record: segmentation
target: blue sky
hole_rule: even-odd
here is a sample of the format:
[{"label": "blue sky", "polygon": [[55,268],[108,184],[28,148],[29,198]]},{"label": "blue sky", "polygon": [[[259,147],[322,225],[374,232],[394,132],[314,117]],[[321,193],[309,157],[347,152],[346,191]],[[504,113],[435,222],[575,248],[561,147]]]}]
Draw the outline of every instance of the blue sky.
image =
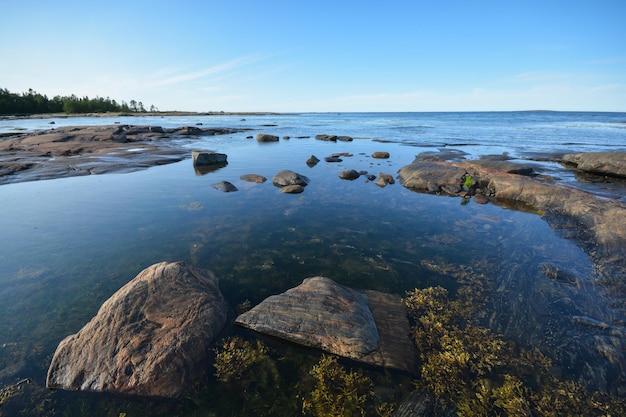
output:
[{"label": "blue sky", "polygon": [[63,1],[0,0],[0,87],[19,93],[30,88],[47,95],[107,96],[120,101],[134,99],[163,110],[218,111],[268,111],[291,112],[316,111],[490,111],[544,109],[553,110],[626,111],[626,0],[422,1],[248,1]]}]

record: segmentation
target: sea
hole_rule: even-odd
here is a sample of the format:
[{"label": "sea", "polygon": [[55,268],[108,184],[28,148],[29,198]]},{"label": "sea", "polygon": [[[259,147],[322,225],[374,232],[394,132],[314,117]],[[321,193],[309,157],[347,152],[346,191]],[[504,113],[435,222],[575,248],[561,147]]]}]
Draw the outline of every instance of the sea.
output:
[{"label": "sea", "polygon": [[[352,288],[389,292],[402,296],[414,289],[441,286],[453,293],[461,284],[451,270],[480,271],[495,283],[477,317],[481,324],[528,349],[538,349],[553,360],[555,374],[593,389],[626,396],[624,352],[626,337],[626,316],[598,281],[598,269],[588,248],[560,231],[535,209],[494,202],[485,205],[461,198],[410,191],[397,182],[382,188],[363,177],[353,181],[339,179],[338,173],[347,169],[394,175],[420,153],[456,150],[468,159],[504,154],[515,160],[534,163],[545,179],[592,193],[599,198],[626,203],[626,182],[614,178],[589,178],[553,160],[550,155],[600,151],[626,151],[626,113],[527,111],[519,112],[233,114],[158,116],[64,117],[0,120],[0,134],[40,131],[58,127],[123,124],[169,128],[188,126],[242,129],[233,134],[192,137],[179,145],[189,149],[189,159],[137,171],[0,185],[0,388],[25,380],[0,407],[0,415],[98,415],[118,417],[136,415],[288,415],[299,408],[297,394],[276,409],[274,397],[252,396],[251,391],[226,389],[215,378],[213,365],[207,365],[206,376],[187,397],[174,401],[45,389],[46,373],[56,347],[63,338],[80,330],[97,312],[102,303],[145,268],[161,261],[182,261],[213,271],[233,312],[299,285],[305,278],[322,275]],[[304,368],[319,359],[321,352],[265,338],[278,359],[278,372],[295,388]],[[396,375],[387,370],[366,368],[379,393],[393,391],[397,402],[409,391],[415,375]],[[286,195],[271,183],[273,175],[286,168],[306,176],[310,182],[302,194]],[[204,175],[193,170],[191,150],[210,150],[227,154],[227,166]],[[235,325],[231,317],[222,337],[237,335],[251,341],[263,337]],[[546,264],[576,278],[576,285],[555,281],[544,274]],[[314,139],[319,134],[352,136],[351,142],[327,142]],[[241,181],[242,174],[261,174],[269,179],[263,184]],[[281,137],[276,143],[258,143],[253,137],[260,132]],[[229,180],[239,191],[224,194],[212,185]],[[348,154],[339,162],[326,162],[323,158],[336,153]],[[390,159],[375,159],[370,156],[377,151],[388,151]],[[312,154],[322,161],[311,168],[305,163]]]}]

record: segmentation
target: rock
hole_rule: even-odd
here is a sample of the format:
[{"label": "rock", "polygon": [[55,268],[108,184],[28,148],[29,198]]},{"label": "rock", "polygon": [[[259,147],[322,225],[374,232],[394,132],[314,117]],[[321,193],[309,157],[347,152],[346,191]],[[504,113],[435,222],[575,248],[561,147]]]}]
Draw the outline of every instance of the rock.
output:
[{"label": "rock", "polygon": [[188,136],[196,136],[204,134],[206,132],[203,129],[191,126],[187,126],[185,127],[181,127],[176,129],[175,132],[176,134]]},{"label": "rock", "polygon": [[330,157],[325,157],[325,161],[328,162],[342,162],[342,159],[338,157],[334,156],[328,156]]},{"label": "rock", "polygon": [[373,153],[370,155],[374,158],[381,159],[386,159],[390,157],[390,156],[389,152],[378,151]]},{"label": "rock", "polygon": [[337,136],[337,140],[346,142],[353,141],[353,138],[349,136]]},{"label": "rock", "polygon": [[260,134],[257,134],[256,138],[258,142],[275,142],[279,141],[279,137],[274,135],[266,134],[258,133]]},{"label": "rock", "polygon": [[267,179],[266,177],[256,174],[245,174],[240,176],[240,179],[248,182],[259,183],[264,183]]},{"label": "rock", "polygon": [[283,136],[284,141],[285,140],[289,140],[290,138],[290,136]]},{"label": "rock", "polygon": [[317,140],[326,141],[332,141],[336,142],[337,140],[337,136],[333,135],[319,134],[315,136],[316,141]]},{"label": "rock", "polygon": [[464,161],[460,162],[424,161],[418,157],[414,162],[401,168],[398,173],[403,186],[416,191],[425,191],[429,184],[435,184],[449,191],[460,189],[466,174],[470,174],[481,190],[498,199],[520,202],[547,213],[576,220],[587,236],[586,243],[592,245],[602,245],[601,249],[593,249],[596,259],[626,255],[626,224],[623,220],[626,216],[626,206],[618,202],[601,199],[590,194],[567,186],[540,181],[526,176],[503,172],[493,168],[486,168],[475,161]]},{"label": "rock", "polygon": [[291,194],[298,194],[303,192],[305,188],[301,185],[288,185],[281,188],[281,192]]},{"label": "rock", "polygon": [[227,164],[227,154],[217,153],[212,151],[208,151],[192,150],[192,160],[194,166],[199,166],[219,164]]},{"label": "rock", "polygon": [[626,152],[588,152],[590,153],[567,154],[563,156],[563,163],[574,165],[578,169],[582,171],[594,174],[621,177],[626,177]]},{"label": "rock", "polygon": [[273,184],[276,186],[283,187],[289,185],[300,185],[304,187],[308,185],[309,179],[306,177],[289,170],[283,170],[276,174],[273,179]]},{"label": "rock", "polygon": [[303,280],[302,284],[281,294],[269,297],[260,304],[237,318],[236,323],[247,328],[305,346],[318,348],[327,352],[370,364],[413,372],[415,365],[414,347],[409,337],[410,328],[405,309],[399,296],[372,291],[361,292],[338,284],[329,278],[321,277],[314,277]]},{"label": "rock", "polygon": [[513,159],[505,155],[488,155],[480,158],[480,159],[473,161],[474,164],[489,169],[514,174],[529,176],[535,175],[538,168],[536,164],[517,162],[511,160]]},{"label": "rock", "polygon": [[438,191],[430,191],[446,186],[451,185],[460,187],[467,172],[466,170],[448,163],[433,161],[424,161],[417,158],[410,164],[399,169],[399,176],[403,185],[408,188],[415,190],[423,191],[440,192]]},{"label": "rock", "polygon": [[339,177],[342,179],[350,180],[354,180],[360,177],[360,175],[356,170],[352,169],[348,170],[345,170],[339,173]]},{"label": "rock", "polygon": [[220,182],[212,184],[212,187],[224,192],[234,192],[239,190],[232,183],[225,181],[220,181]]},{"label": "rock", "polygon": [[306,164],[311,167],[317,165],[320,161],[316,156],[312,155],[307,159]]},{"label": "rock", "polygon": [[395,182],[394,178],[391,175],[380,172],[378,179],[375,183],[377,185],[384,188],[385,187],[389,184],[394,184]]},{"label": "rock", "polygon": [[57,348],[48,371],[46,384],[50,388],[105,392],[130,395],[175,398],[194,385],[202,375],[209,345],[222,329],[227,319],[227,306],[218,287],[218,281],[211,272],[195,268],[180,262],[171,263],[163,262],[148,267],[109,298],[101,307],[96,316],[77,333],[63,339]]},{"label": "rock", "polygon": [[473,198],[474,202],[478,204],[486,204],[489,202],[489,198],[487,196],[480,194],[476,194]]}]

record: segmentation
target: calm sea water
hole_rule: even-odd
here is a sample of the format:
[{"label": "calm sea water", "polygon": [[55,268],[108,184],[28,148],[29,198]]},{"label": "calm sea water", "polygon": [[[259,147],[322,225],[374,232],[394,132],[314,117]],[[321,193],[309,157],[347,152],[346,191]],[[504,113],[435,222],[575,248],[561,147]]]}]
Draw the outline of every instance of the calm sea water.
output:
[{"label": "calm sea water", "polygon": [[[47,119],[0,121],[0,133],[62,126],[123,123],[141,125],[251,128],[250,132],[200,138],[186,146],[192,149],[210,149],[228,154],[228,166],[203,176],[195,173],[190,160],[133,173],[81,177],[13,184],[0,187],[0,386],[31,377],[34,383],[8,405],[26,415],[67,414],[116,416],[128,410],[148,410],[151,415],[206,415],[212,410],[225,410],[234,415],[246,408],[231,397],[205,398],[181,405],[41,389],[52,353],[61,339],[79,330],[97,311],[101,303],[144,268],[156,262],[182,260],[216,272],[223,292],[232,307],[248,299],[252,305],[299,284],[305,278],[321,274],[351,287],[399,293],[436,284],[455,289],[456,280],[423,266],[428,262],[457,265],[488,263],[497,289],[483,315],[494,329],[530,347],[539,347],[561,364],[560,372],[577,380],[589,379],[596,388],[611,389],[617,376],[605,371],[611,366],[592,353],[598,336],[589,327],[572,325],[573,316],[624,326],[624,318],[607,306],[603,290],[594,285],[594,263],[573,241],[562,238],[538,214],[494,205],[461,204],[461,199],[414,193],[397,184],[382,188],[361,179],[347,182],[338,178],[339,171],[350,168],[392,174],[413,160],[416,154],[446,147],[466,152],[469,158],[506,152],[517,159],[548,152],[575,152],[626,150],[626,113],[513,112],[487,113],[302,114],[298,115],[98,118],[56,118],[52,127]],[[543,163],[544,170],[561,181],[593,192],[602,197],[624,201],[624,185],[579,183],[574,174],[557,164]],[[310,184],[301,195],[284,195],[270,182],[274,174],[287,168],[310,177]],[[540,264],[549,263],[579,278],[578,288],[565,287],[541,275]],[[246,137],[261,132],[292,138],[262,145]],[[318,142],[312,137],[321,133],[354,136],[354,142]],[[249,172],[264,175],[270,180],[263,184],[249,184],[238,179]],[[224,194],[210,185],[223,180],[234,183],[240,191]],[[322,158],[338,151],[353,154],[341,163],[325,163]],[[390,151],[390,160],[371,159],[373,151]],[[304,162],[312,153],[323,161],[311,169]]]}]

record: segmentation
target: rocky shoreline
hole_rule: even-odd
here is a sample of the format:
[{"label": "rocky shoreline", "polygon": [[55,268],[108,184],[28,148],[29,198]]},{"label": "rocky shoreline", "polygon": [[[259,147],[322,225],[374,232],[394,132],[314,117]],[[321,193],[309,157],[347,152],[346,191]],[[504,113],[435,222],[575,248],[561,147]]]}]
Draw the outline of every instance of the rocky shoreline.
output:
[{"label": "rocky shoreline", "polygon": [[[60,343],[49,370],[47,384],[51,388],[109,392],[122,394],[176,398],[195,385],[207,360],[206,353],[226,323],[229,308],[212,273],[177,262],[156,264],[146,269],[104,303],[97,315],[78,334],[69,336]],[[419,154],[414,161],[399,170],[397,178],[404,187],[417,192],[451,196],[482,204],[491,202],[534,211],[555,227],[572,229],[570,237],[583,247],[598,267],[598,273],[615,309],[616,323],[595,322],[585,317],[573,317],[574,324],[595,327],[601,331],[611,331],[612,345],[603,347],[609,365],[626,372],[626,340],[622,318],[626,305],[626,205],[557,183],[541,173],[541,169],[531,162],[520,162],[503,155],[492,155],[473,160],[466,159],[462,152],[443,150]],[[235,319],[235,323],[255,331],[371,365],[410,372],[415,368],[414,346],[406,336],[411,330],[399,296],[367,290],[359,291],[339,285],[325,277],[306,278],[301,285],[271,297]],[[169,129],[152,126],[113,125],[96,127],[69,127],[16,136],[0,142],[0,184],[112,172],[125,172],[178,161],[189,157],[189,151],[180,146],[180,141],[189,141],[198,136],[236,133],[234,129],[203,129],[196,127]],[[550,156],[568,168],[594,175],[626,179],[626,152],[596,152]],[[284,192],[299,193],[309,184],[309,179],[291,171],[283,170],[271,182]],[[226,154],[193,153],[195,167],[226,163]],[[576,282],[563,272],[544,265],[545,275],[562,281]],[[366,172],[347,170],[339,174],[340,179],[350,180],[366,176]],[[375,185],[382,187],[395,182],[393,176],[381,173]],[[315,139],[349,141],[347,136],[318,135]],[[212,185],[225,192],[238,191],[229,182]],[[267,178],[249,174],[240,179],[261,183]],[[332,154],[325,162],[332,163],[352,154]],[[203,300],[195,310],[181,309],[199,299]],[[373,158],[389,159],[387,152],[376,152]],[[306,163],[313,166],[321,160],[312,155]]]},{"label": "rocky shoreline", "polygon": [[128,172],[180,161],[189,156],[189,151],[180,146],[180,141],[189,141],[201,135],[218,135],[234,133],[243,130],[224,128],[215,128],[183,127],[171,129],[165,129],[158,126],[137,126],[119,125],[76,127],[63,127],[34,133],[18,134],[0,142],[0,185],[20,182],[117,172]]}]

